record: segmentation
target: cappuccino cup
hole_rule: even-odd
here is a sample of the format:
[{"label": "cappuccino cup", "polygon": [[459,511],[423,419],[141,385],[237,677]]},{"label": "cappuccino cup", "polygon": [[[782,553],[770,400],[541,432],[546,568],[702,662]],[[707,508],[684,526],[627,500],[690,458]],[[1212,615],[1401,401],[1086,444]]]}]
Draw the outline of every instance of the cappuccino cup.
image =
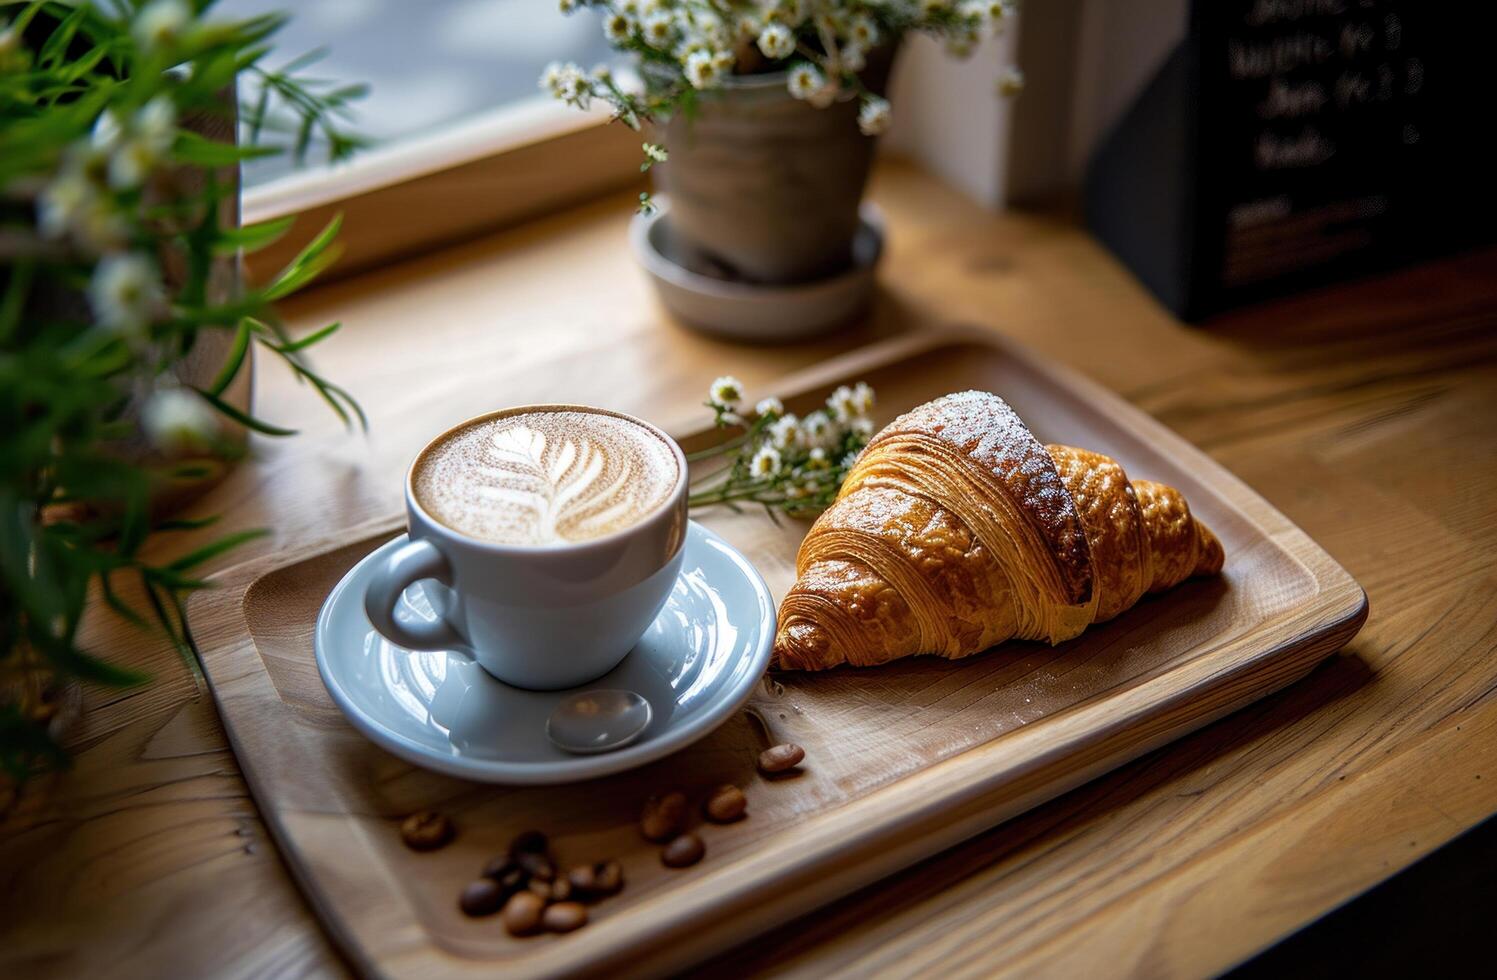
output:
[{"label": "cappuccino cup", "polygon": [[[524,689],[553,690],[588,684],[614,668],[631,650],[665,604],[681,569],[687,524],[687,464],[679,445],[654,425],[621,413],[575,405],[537,405],[499,411],[464,422],[434,439],[417,456],[407,475],[405,494],[409,539],[376,569],[365,592],[365,610],[372,625],[391,642],[413,650],[445,649],[472,659],[498,680]],[[397,614],[405,590],[420,582],[437,619]]]}]

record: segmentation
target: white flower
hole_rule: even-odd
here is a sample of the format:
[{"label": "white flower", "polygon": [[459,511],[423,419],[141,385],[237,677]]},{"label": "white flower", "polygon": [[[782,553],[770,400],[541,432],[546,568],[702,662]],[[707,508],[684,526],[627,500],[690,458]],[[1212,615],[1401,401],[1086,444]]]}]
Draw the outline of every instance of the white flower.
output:
[{"label": "white flower", "polygon": [[790,485],[785,488],[784,495],[787,499],[799,499],[805,496],[805,492],[800,485]]},{"label": "white flower", "polygon": [[835,441],[837,434],[836,428],[833,424],[832,419],[825,411],[818,410],[809,414],[801,423],[800,431],[803,444],[809,447],[825,446]]},{"label": "white flower", "polygon": [[860,108],[858,116],[858,123],[860,131],[866,136],[876,136],[886,131],[890,123],[891,117],[891,106],[887,99],[875,96],[865,100]]},{"label": "white flower", "polygon": [[738,379],[732,376],[721,376],[714,380],[709,389],[709,401],[714,405],[729,407],[738,403],[742,398],[744,386]]},{"label": "white flower", "polygon": [[734,38],[739,41],[752,41],[760,35],[764,25],[756,16],[741,16],[734,25]]},{"label": "white flower", "polygon": [[609,65],[601,63],[594,66],[590,73],[592,78],[598,82],[605,85],[613,79],[613,71]]},{"label": "white flower", "polygon": [[637,18],[642,12],[642,5],[641,0],[618,0],[615,6],[618,11],[627,16],[633,18]]},{"label": "white flower", "polygon": [[760,416],[783,416],[784,412],[784,406],[781,400],[776,397],[768,397],[758,402],[755,407],[755,413]]},{"label": "white flower", "polygon": [[809,470],[821,470],[829,468],[830,464],[825,448],[817,447],[810,450],[806,466]]},{"label": "white flower", "polygon": [[947,40],[945,46],[948,53],[955,57],[962,58],[970,56],[972,52],[981,39],[979,32],[975,29],[968,29],[962,32],[950,35]]},{"label": "white flower", "polygon": [[794,51],[795,47],[794,36],[786,26],[777,23],[768,25],[759,35],[757,41],[757,46],[766,58],[776,60],[786,57]]},{"label": "white flower", "polygon": [[733,52],[725,50],[717,51],[713,56],[713,63],[720,76],[730,73],[736,62],[736,56]]},{"label": "white flower", "polygon": [[668,152],[666,148],[660,145],[646,142],[642,144],[642,152],[649,160],[655,163],[663,163],[668,161]]},{"label": "white flower", "polygon": [[847,453],[842,459],[840,464],[843,469],[850,470],[855,465],[861,454],[861,450],[857,450]]},{"label": "white flower", "polygon": [[880,35],[876,22],[865,13],[854,18],[849,26],[848,35],[850,40],[866,49],[871,47],[878,42]]},{"label": "white flower", "polygon": [[218,415],[199,395],[184,388],[173,386],[158,389],[150,396],[142,410],[142,424],[148,436],[158,448],[169,453],[176,453],[204,447],[209,444],[219,432],[220,422]]},{"label": "white flower", "polygon": [[109,113],[102,114],[90,140],[95,148],[111,147],[108,165],[108,183],[117,190],[133,189],[144,183],[169,150],[176,133],[176,107],[169,96],[159,94],[137,112],[130,124],[121,133],[117,120]]},{"label": "white flower", "polygon": [[827,407],[838,422],[845,424],[857,415],[856,403],[852,388],[843,385],[836,388],[827,401]]},{"label": "white flower", "polygon": [[540,85],[555,97],[580,109],[588,108],[592,96],[591,79],[579,66],[573,63],[562,64],[553,62],[545,68],[540,79]]},{"label": "white flower", "polygon": [[849,430],[864,440],[871,438],[875,430],[873,420],[866,416],[859,416],[851,421],[849,425]]},{"label": "white flower", "polygon": [[720,80],[721,72],[713,53],[708,51],[696,51],[687,58],[684,67],[686,78],[693,87],[700,90],[712,87]]},{"label": "white flower", "polygon": [[544,68],[539,80],[539,86],[559,98],[559,88],[562,72],[564,66],[559,62],[551,62]]},{"label": "white flower", "polygon": [[608,16],[604,22],[604,32],[609,41],[622,42],[628,40],[633,30],[633,21],[625,14],[616,12]]},{"label": "white flower", "polygon": [[848,43],[841,48],[839,53],[842,68],[853,73],[861,72],[866,66],[866,56],[862,46],[855,43]]},{"label": "white flower", "polygon": [[787,449],[797,444],[800,436],[800,420],[795,414],[791,413],[782,416],[770,425],[768,429],[769,437],[773,445],[780,449]]},{"label": "white flower", "polygon": [[663,50],[669,46],[675,34],[675,22],[669,13],[657,12],[648,16],[643,23],[642,35],[646,43],[655,48]]},{"label": "white flower", "polygon": [[865,382],[860,381],[853,386],[853,396],[857,415],[866,415],[871,413],[876,404],[876,397],[874,389]]},{"label": "white flower", "polygon": [[1018,68],[1008,67],[999,77],[997,84],[997,90],[1000,95],[1007,97],[1014,97],[1024,89],[1024,76]]},{"label": "white flower", "polygon": [[160,280],[153,263],[143,255],[132,253],[105,256],[97,265],[88,288],[90,305],[99,323],[107,329],[127,335],[142,335],[163,300],[164,294]]},{"label": "white flower", "polygon": [[564,15],[569,15],[574,12],[577,6],[577,0],[558,0],[558,10]]},{"label": "white flower", "polygon": [[98,205],[97,196],[93,186],[80,172],[64,171],[43,189],[38,200],[38,228],[45,238],[60,239],[66,236],[81,223],[87,210]]},{"label": "white flower", "polygon": [[93,149],[105,155],[113,150],[123,136],[124,127],[116,111],[107,107],[96,120],[90,136],[90,144]]},{"label": "white flower", "polygon": [[796,99],[811,100],[826,87],[826,80],[820,71],[812,65],[805,63],[799,63],[790,70],[787,81],[788,90]]},{"label": "white flower", "polygon": [[154,50],[175,44],[189,25],[193,15],[190,6],[183,0],[154,0],[139,11],[131,25],[131,32],[137,43],[144,49]]},{"label": "white flower", "polygon": [[962,18],[981,24],[988,19],[989,3],[985,0],[963,0],[957,11]]},{"label": "white flower", "polygon": [[750,474],[757,479],[764,479],[774,476],[780,471],[782,464],[782,459],[778,450],[771,446],[762,446],[751,459],[749,466]]}]

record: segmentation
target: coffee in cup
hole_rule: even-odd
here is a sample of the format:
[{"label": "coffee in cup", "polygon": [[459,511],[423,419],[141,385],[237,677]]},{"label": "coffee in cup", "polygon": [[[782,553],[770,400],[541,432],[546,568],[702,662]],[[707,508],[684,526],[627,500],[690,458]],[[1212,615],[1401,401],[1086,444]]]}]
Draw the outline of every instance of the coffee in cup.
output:
[{"label": "coffee in cup", "polygon": [[[409,541],[389,554],[371,576],[364,607],[372,625],[390,641],[412,650],[446,649],[473,659],[500,681],[531,689],[561,689],[591,682],[618,665],[665,605],[682,565],[687,522],[686,458],[674,441],[649,423],[618,413],[572,405],[541,405],[498,412],[466,422],[435,438],[417,457],[407,476],[406,501]],[[418,583],[437,616],[423,621],[399,611],[405,590]]]}]

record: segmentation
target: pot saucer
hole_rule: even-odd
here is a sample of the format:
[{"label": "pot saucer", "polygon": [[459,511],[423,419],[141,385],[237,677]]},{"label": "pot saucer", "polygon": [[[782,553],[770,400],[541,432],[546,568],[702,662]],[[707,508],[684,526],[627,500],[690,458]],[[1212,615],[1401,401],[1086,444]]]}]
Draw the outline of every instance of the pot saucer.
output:
[{"label": "pot saucer", "polygon": [[713,274],[712,261],[684,247],[670,231],[668,198],[658,195],[654,214],[636,214],[630,225],[631,248],[653,282],[662,303],[671,314],[700,331],[741,341],[778,342],[814,337],[851,322],[868,307],[875,289],[875,270],[884,246],[884,222],[880,211],[869,201],[859,207],[860,224],[853,243],[853,265],[844,272],[824,279],[790,285],[748,283]]},{"label": "pot saucer", "polygon": [[[761,576],[741,554],[715,534],[692,521],[688,529],[682,571],[663,610],[623,662],[610,673],[581,689],[539,692],[515,688],[498,681],[468,659],[442,651],[406,651],[374,631],[363,610],[364,586],[385,555],[408,540],[404,534],[381,546],[354,566],[331,591],[319,614],[313,639],[317,666],[331,698],[360,732],[388,751],[416,765],[476,781],[512,784],[551,784],[586,779],[631,769],[676,751],[715,730],[745,703],[767,667],[775,628],[775,607]],[[653,718],[637,742],[605,755],[572,756],[550,744],[546,721],[563,698],[591,687],[639,692],[650,704]],[[405,592],[397,617],[435,619],[419,583]]]}]

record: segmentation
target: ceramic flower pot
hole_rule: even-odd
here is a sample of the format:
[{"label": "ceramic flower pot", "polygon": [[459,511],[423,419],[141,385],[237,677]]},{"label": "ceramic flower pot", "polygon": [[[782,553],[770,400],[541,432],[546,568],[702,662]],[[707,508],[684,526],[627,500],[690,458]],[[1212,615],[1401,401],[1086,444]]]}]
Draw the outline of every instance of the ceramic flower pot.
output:
[{"label": "ceramic flower pot", "polygon": [[[853,242],[859,227],[859,210],[877,139],[861,134],[857,122],[859,103],[854,98],[822,109],[789,95],[785,72],[730,77],[721,88],[702,93],[694,116],[679,115],[664,125],[664,139],[670,160],[652,169],[658,190],[669,195],[671,234],[731,277],[744,282],[782,285],[807,282],[842,273],[851,265]],[[874,92],[882,92],[895,52],[883,49],[870,58],[862,80]]]}]

